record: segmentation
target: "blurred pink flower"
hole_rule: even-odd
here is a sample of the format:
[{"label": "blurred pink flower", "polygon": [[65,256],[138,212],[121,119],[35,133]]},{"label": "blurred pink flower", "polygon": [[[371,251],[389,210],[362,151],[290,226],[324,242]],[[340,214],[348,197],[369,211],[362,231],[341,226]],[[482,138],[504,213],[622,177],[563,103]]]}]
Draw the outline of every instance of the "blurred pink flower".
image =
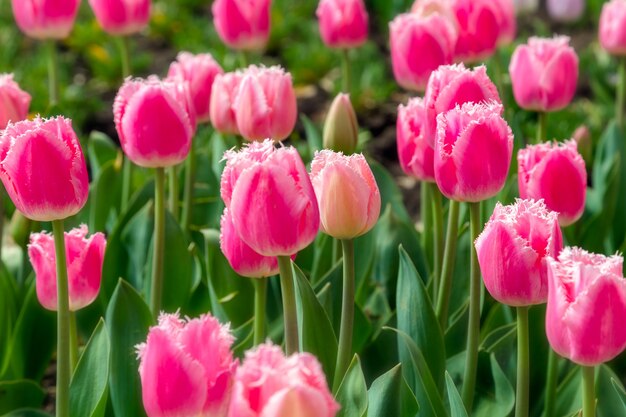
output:
[{"label": "blurred pink flower", "polygon": [[219,36],[225,44],[232,48],[240,50],[262,50],[266,45],[269,38],[270,26],[270,12],[271,0],[215,0],[212,5],[213,21],[217,32]]},{"label": "blurred pink flower", "polygon": [[150,17],[151,5],[151,0],[89,0],[90,5],[100,26],[108,33],[114,35],[130,35],[141,31],[148,25]]},{"label": "blurred pink flower", "polygon": [[601,46],[611,54],[623,56],[626,55],[626,0],[613,0],[604,4],[602,10],[599,23],[599,39]]},{"label": "blurred pink flower", "polygon": [[9,122],[18,122],[27,118],[31,99],[31,95],[22,90],[18,84],[13,79],[13,74],[0,74],[0,129],[5,129]]},{"label": "blurred pink flower", "polygon": [[241,71],[235,71],[216,75],[213,82],[210,100],[210,106],[209,111],[211,123],[216,130],[222,133],[231,134],[239,134],[235,114],[234,104],[243,76]]},{"label": "blurred pink flower", "polygon": [[398,112],[396,129],[397,135],[397,147],[400,164],[404,172],[422,181],[435,182],[434,165],[434,150],[429,144],[425,136],[426,113],[422,98],[413,98],[405,105],[399,105]]},{"label": "blurred pink flower", "polygon": [[23,33],[30,37],[38,39],[62,39],[68,37],[73,27],[78,10],[80,0],[11,0],[14,18],[18,26]]}]

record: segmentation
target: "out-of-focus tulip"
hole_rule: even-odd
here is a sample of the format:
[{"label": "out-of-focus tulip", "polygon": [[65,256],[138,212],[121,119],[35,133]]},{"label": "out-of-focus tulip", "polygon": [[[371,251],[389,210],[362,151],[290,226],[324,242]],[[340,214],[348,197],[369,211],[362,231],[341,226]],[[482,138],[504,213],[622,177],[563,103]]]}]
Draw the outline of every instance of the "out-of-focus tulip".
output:
[{"label": "out-of-focus tulip", "polygon": [[139,32],[145,28],[149,23],[151,7],[151,0],[89,0],[89,3],[95,15],[98,22],[104,31],[112,35],[128,35]]},{"label": "out-of-focus tulip", "polygon": [[171,64],[169,68],[168,77],[178,78],[188,82],[189,89],[198,122],[208,122],[210,119],[210,103],[213,83],[216,76],[223,73],[223,71],[219,64],[215,61],[211,55],[207,53],[194,55],[187,52],[182,52],[177,55],[177,60]]},{"label": "out-of-focus tulip", "polygon": [[599,26],[599,39],[601,46],[611,54],[623,56],[626,55],[626,0],[613,0],[603,5]]},{"label": "out-of-focus tulip", "polygon": [[559,36],[551,39],[531,37],[526,44],[517,46],[513,54],[509,67],[509,71],[515,98],[520,107],[528,110],[545,111],[555,111],[566,107],[571,101],[576,91],[578,76],[578,58],[576,53],[569,43],[569,37]]},{"label": "out-of-focus tulip", "polygon": [[441,66],[433,72],[429,80],[424,98],[424,105],[426,109],[426,138],[429,144],[434,147],[437,127],[437,116],[465,103],[472,102],[476,103],[492,101],[501,102],[496,86],[489,78],[485,66],[480,66],[473,69],[468,69],[462,64]]},{"label": "out-of-focus tulip", "polygon": [[24,120],[27,117],[31,100],[31,96],[27,92],[23,91],[17,83],[13,79],[13,74],[0,74],[0,129],[4,129],[8,124],[10,122],[16,122]]},{"label": "out-of-focus tulip", "polygon": [[323,150],[316,153],[311,165],[311,180],[318,200],[322,231],[338,239],[351,239],[366,233],[375,225],[380,213],[381,197],[374,175],[362,154],[356,154],[348,156],[328,150]]},{"label": "out-of-focus tulip", "polygon": [[213,82],[210,100],[210,120],[212,125],[217,131],[227,134],[239,134],[235,115],[234,104],[242,78],[242,73],[238,71],[221,74],[216,75]]},{"label": "out-of-focus tulip", "polygon": [[589,253],[579,248],[565,248],[558,257],[558,261],[553,259],[549,259],[548,278],[549,288],[546,318],[546,331],[549,342],[554,351],[578,364],[586,366],[594,366],[613,359],[626,348],[626,283],[622,270],[623,258],[617,255],[608,257],[602,255]]},{"label": "out-of-focus tulip", "polygon": [[30,37],[38,39],[62,39],[68,37],[73,27],[80,2],[80,0],[11,0],[14,18],[18,26],[23,33]]},{"label": "out-of-focus tulip", "polygon": [[[81,225],[81,227],[73,229],[69,232],[65,232],[66,259],[68,275],[69,307],[71,311],[76,311],[90,304],[96,299],[100,288],[106,240],[102,233],[95,233],[87,239],[88,229],[86,225]],[[31,235],[28,247],[28,254],[36,276],[36,291],[39,302],[45,309],[57,311],[57,286],[56,259],[54,239],[50,234],[43,232]]]},{"label": "out-of-focus tulip", "polygon": [[490,56],[495,50],[501,34],[501,29],[500,12],[498,8],[492,0],[452,0],[451,3],[457,19],[459,30],[459,35],[456,43],[455,52],[455,58],[458,61],[469,62],[478,62]]},{"label": "out-of-focus tulip", "polygon": [[547,207],[551,210],[559,213],[559,223],[563,226],[569,225],[576,221],[583,213],[585,204],[587,177],[584,160],[577,150],[577,145],[573,139],[562,143],[546,143],[528,146],[518,152],[518,179],[519,193],[522,198],[543,199]]},{"label": "out-of-focus tulip", "polygon": [[254,350],[246,352],[243,362],[236,372],[231,403],[227,417],[284,417],[288,416],[309,417],[334,417],[340,408],[330,392],[321,366],[315,357],[308,353],[298,353],[286,358],[279,347],[267,343],[258,346]]},{"label": "out-of-focus tulip", "polygon": [[86,203],[89,189],[87,168],[80,143],[72,127],[71,120],[62,117],[43,119],[38,117],[32,121],[23,121],[8,125],[0,138],[0,177],[9,196],[19,211],[32,220],[41,221],[49,221],[63,219],[78,213]]},{"label": "out-of-focus tulip", "polygon": [[531,13],[536,11],[539,5],[539,0],[514,0],[515,10],[518,13]]},{"label": "out-of-focus tulip", "polygon": [[435,179],[443,195],[456,201],[478,202],[494,196],[502,189],[506,181],[513,150],[513,135],[511,129],[502,117],[502,105],[495,102],[488,103],[466,103],[438,116],[437,121],[437,133],[434,156]]},{"label": "out-of-focus tulip", "polygon": [[493,4],[495,5],[498,11],[498,21],[500,32],[498,39],[498,45],[506,45],[511,43],[515,39],[517,28],[517,24],[515,10],[515,5],[513,0],[496,0]]},{"label": "out-of-focus tulip", "polygon": [[115,99],[113,110],[115,123],[123,151],[135,164],[144,167],[166,167],[175,165],[183,161],[189,152],[192,138],[195,127],[195,114],[186,83],[164,82],[153,76],[146,80],[136,79],[128,79],[120,89]]},{"label": "out-of-focus tulip", "polygon": [[142,387],[142,399],[148,417],[210,416],[215,417],[226,417],[231,393],[233,379],[237,364],[233,358],[231,347],[234,340],[227,325],[222,325],[213,317],[208,314],[186,321],[179,318],[178,314],[160,314],[158,325],[150,328],[146,343],[137,346],[140,363],[139,370]]},{"label": "out-of-focus tulip", "polygon": [[330,149],[348,154],[353,153],[356,148],[358,141],[358,122],[348,94],[339,93],[333,101],[326,117],[323,132],[323,145],[325,149]]},{"label": "out-of-focus tulip", "polygon": [[266,256],[288,256],[296,253],[310,244],[315,238],[319,229],[320,219],[316,197],[304,164],[297,151],[292,147],[275,148],[272,139],[261,142],[254,142],[242,148],[239,152],[227,151],[224,156],[227,162],[221,178],[221,196],[231,213],[233,224],[242,240],[255,251]]},{"label": "out-of-focus tulip", "polygon": [[547,0],[547,7],[548,13],[553,20],[561,22],[574,22],[581,18],[585,8],[585,0]]},{"label": "out-of-focus tulip", "polygon": [[543,201],[525,200],[517,199],[514,205],[503,206],[498,202],[489,221],[475,243],[479,263],[486,288],[497,301],[512,306],[524,306],[545,303],[548,297],[547,266],[546,257],[556,257],[562,249],[562,236],[558,221],[558,214],[547,209]]},{"label": "out-of-focus tulip", "polygon": [[422,181],[435,182],[434,165],[434,150],[429,144],[425,136],[426,112],[422,98],[413,98],[405,105],[398,106],[398,113],[396,129],[397,135],[397,147],[400,164],[404,172]]},{"label": "out-of-focus tulip", "polygon": [[368,15],[363,0],[320,0],[316,13],[319,21],[319,27],[321,36],[324,43],[331,48],[340,48],[345,49],[354,48],[359,46],[366,42],[368,33]]},{"label": "out-of-focus tulip", "polygon": [[212,5],[212,11],[214,24],[218,35],[225,44],[232,48],[240,50],[262,50],[266,45],[269,38],[270,26],[270,12],[271,0],[215,0]]},{"label": "out-of-focus tulip", "polygon": [[290,74],[277,66],[267,68],[265,67],[249,66],[244,72],[234,104],[235,116],[239,132],[246,139],[251,141],[269,138],[276,140],[282,140],[290,135],[295,125],[297,116],[297,102]]}]

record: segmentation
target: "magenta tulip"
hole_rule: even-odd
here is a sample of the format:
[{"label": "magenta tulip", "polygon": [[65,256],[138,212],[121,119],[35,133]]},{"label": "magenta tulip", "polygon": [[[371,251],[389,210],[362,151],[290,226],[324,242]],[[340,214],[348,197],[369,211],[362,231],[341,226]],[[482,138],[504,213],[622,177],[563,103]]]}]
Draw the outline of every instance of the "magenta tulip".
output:
[{"label": "magenta tulip", "polygon": [[413,98],[405,105],[398,106],[398,114],[396,127],[397,137],[397,147],[400,164],[405,173],[416,178],[421,181],[431,182],[435,182],[434,165],[434,150],[429,144],[425,136],[426,113],[422,98]]},{"label": "magenta tulip", "polygon": [[623,56],[626,55],[626,0],[613,0],[604,4],[603,6],[599,24],[599,39],[601,46],[611,54]]},{"label": "magenta tulip", "polygon": [[494,53],[501,34],[501,30],[500,11],[497,5],[491,0],[451,0],[453,9],[457,19],[459,30],[459,35],[456,43],[455,52],[456,61],[471,62],[478,62],[488,57]]},{"label": "magenta tulip", "polygon": [[0,129],[4,129],[11,122],[16,122],[24,120],[28,115],[29,108],[31,100],[31,96],[27,92],[23,91],[17,83],[13,79],[13,74],[0,74]]},{"label": "magenta tulip", "polygon": [[496,0],[493,4],[495,5],[498,11],[498,23],[500,31],[498,39],[498,45],[508,45],[515,39],[517,28],[515,9],[515,5],[513,0]]},{"label": "magenta tulip", "polygon": [[14,18],[18,26],[23,33],[30,37],[38,39],[62,39],[68,37],[73,27],[78,10],[80,0],[11,0]]},{"label": "magenta tulip", "polygon": [[367,40],[368,30],[368,15],[363,0],[320,0],[316,12],[319,22],[319,29],[323,41],[329,48],[340,48],[345,49],[357,47],[363,44]]},{"label": "magenta tulip", "polygon": [[89,0],[90,5],[100,26],[108,33],[112,35],[128,35],[140,32],[148,25],[150,17],[151,5],[151,0]]},{"label": "magenta tulip", "polygon": [[210,100],[210,120],[212,125],[217,131],[227,134],[239,134],[235,115],[234,104],[239,88],[243,76],[241,72],[237,71],[216,75],[213,82]]},{"label": "magenta tulip", "polygon": [[213,19],[216,31],[223,42],[230,47],[239,50],[262,50],[266,45],[269,38],[270,24],[270,12],[271,0],[215,0],[212,5]]},{"label": "magenta tulip", "polygon": [[578,248],[565,248],[558,257],[558,261],[550,258],[548,272],[549,292],[546,317],[546,333],[551,346],[554,351],[578,364],[586,366],[594,366],[613,359],[626,348],[626,283],[622,271],[623,257],[615,255],[609,257],[590,253]]},{"label": "magenta tulip", "polygon": [[560,22],[573,22],[581,18],[583,14],[586,0],[547,0],[547,7],[549,16],[554,20]]}]

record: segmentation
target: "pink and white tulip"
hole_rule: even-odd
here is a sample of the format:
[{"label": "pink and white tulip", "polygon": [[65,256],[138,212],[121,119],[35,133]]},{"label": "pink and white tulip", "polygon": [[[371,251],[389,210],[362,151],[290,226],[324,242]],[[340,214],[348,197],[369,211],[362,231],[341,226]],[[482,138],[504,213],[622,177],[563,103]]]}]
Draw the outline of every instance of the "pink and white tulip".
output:
[{"label": "pink and white tulip", "polygon": [[209,112],[211,124],[217,131],[227,134],[239,134],[235,113],[234,104],[243,75],[240,71],[235,71],[216,75],[213,82],[210,100],[210,107]]},{"label": "pink and white tulip", "polygon": [[398,106],[398,114],[396,127],[397,137],[397,147],[400,164],[405,173],[416,178],[421,181],[431,182],[435,182],[434,165],[434,150],[428,142],[426,138],[425,128],[426,120],[426,112],[422,98],[413,98],[405,105]]},{"label": "pink and white tulip", "polygon": [[270,25],[270,12],[271,0],[215,0],[212,5],[213,21],[217,32],[222,41],[229,47],[239,50],[260,50],[264,49],[269,39]]},{"label": "pink and white tulip", "polygon": [[517,24],[515,10],[515,4],[513,0],[496,0],[494,3],[498,11],[498,21],[500,32],[498,39],[498,45],[508,45],[515,39],[517,28]]},{"label": "pink and white tulip", "polygon": [[18,26],[23,33],[32,38],[39,39],[63,39],[69,36],[74,24],[80,3],[80,0],[11,0],[13,15]]},{"label": "pink and white tulip", "polygon": [[354,48],[359,46],[366,42],[368,33],[368,15],[363,0],[320,0],[316,12],[319,22],[319,29],[323,41],[328,47],[345,49]]},{"label": "pink and white tulip", "polygon": [[4,129],[10,122],[18,122],[27,118],[31,99],[31,95],[22,90],[18,84],[14,80],[12,74],[0,74],[0,129]]},{"label": "pink and white tulip", "polygon": [[104,31],[112,35],[128,35],[140,32],[149,24],[152,0],[89,0],[89,3],[95,15],[98,22]]},{"label": "pink and white tulip", "polygon": [[626,0],[613,0],[604,4],[602,10],[599,23],[599,39],[601,46],[611,54],[622,56],[626,55]]}]

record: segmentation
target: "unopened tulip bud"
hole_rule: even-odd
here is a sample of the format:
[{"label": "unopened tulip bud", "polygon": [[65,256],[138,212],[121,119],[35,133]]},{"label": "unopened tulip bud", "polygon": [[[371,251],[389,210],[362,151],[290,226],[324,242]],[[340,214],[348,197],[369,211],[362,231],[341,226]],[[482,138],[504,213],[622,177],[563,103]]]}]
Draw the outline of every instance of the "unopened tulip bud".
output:
[{"label": "unopened tulip bud", "polygon": [[587,126],[581,124],[574,132],[572,136],[577,145],[577,149],[582,156],[586,163],[592,163],[592,144],[591,133]]},{"label": "unopened tulip bud", "polygon": [[323,148],[329,149],[346,154],[350,154],[354,152],[356,148],[358,140],[358,124],[356,116],[348,94],[341,93],[333,100],[325,121],[323,133]]}]

